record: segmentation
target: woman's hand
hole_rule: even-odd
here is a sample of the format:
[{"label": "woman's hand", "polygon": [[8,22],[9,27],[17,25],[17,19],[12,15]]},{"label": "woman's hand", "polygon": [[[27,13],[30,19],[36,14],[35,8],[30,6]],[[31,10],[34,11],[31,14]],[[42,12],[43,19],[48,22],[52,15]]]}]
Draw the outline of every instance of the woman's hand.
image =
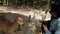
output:
[{"label": "woman's hand", "polygon": [[46,25],[44,25],[44,31],[47,31],[48,29]]}]

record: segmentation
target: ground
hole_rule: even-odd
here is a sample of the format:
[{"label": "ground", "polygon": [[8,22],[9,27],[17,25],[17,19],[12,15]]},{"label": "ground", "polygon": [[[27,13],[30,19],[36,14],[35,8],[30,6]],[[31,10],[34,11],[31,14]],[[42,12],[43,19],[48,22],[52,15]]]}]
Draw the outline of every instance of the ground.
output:
[{"label": "ground", "polygon": [[[49,16],[48,18],[50,18],[50,14],[49,13],[45,14],[45,12],[40,9],[41,10],[33,9],[33,8],[28,8],[28,7],[25,7],[25,8],[18,8],[17,10],[16,8],[8,7],[7,6],[6,7],[5,6],[0,6],[0,13],[17,13],[17,14],[23,15],[29,17],[29,15],[31,15],[31,20],[34,22],[34,20],[38,20],[39,19],[39,20],[42,20],[42,19],[45,20],[46,16]],[[24,34],[23,31],[17,31],[17,32],[15,32],[14,34],[20,34],[21,33],[21,34]],[[50,20],[50,19],[47,19],[47,20]],[[38,31],[38,34],[40,34]],[[48,14],[48,15],[47,15]],[[27,19],[27,18],[26,18]],[[35,18],[35,19],[34,19]],[[41,34],[42,34],[42,33]]]}]

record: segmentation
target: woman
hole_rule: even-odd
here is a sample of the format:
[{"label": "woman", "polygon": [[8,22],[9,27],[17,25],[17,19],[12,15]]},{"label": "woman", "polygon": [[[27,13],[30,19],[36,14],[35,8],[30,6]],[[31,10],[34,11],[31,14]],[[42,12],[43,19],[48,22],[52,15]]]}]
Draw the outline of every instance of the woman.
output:
[{"label": "woman", "polygon": [[53,20],[51,21],[49,31],[47,27],[48,26],[44,26],[44,29],[45,33],[43,34],[60,34],[60,0],[51,0],[50,6],[51,4],[51,11],[50,12],[52,16],[51,19]]}]

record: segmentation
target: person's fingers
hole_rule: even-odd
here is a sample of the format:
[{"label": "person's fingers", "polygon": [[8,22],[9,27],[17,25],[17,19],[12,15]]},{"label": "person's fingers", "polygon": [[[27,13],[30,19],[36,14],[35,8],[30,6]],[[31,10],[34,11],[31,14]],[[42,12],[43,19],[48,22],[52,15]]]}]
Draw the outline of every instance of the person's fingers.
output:
[{"label": "person's fingers", "polygon": [[47,31],[48,29],[46,25],[44,27],[44,31]]}]

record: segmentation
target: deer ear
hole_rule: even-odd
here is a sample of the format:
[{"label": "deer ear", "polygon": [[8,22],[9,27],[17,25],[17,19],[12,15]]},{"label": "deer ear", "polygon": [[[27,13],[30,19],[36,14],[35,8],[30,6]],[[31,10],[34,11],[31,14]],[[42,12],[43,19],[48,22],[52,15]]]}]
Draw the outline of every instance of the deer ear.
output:
[{"label": "deer ear", "polygon": [[17,22],[18,20],[18,15],[17,15],[14,22]]}]

